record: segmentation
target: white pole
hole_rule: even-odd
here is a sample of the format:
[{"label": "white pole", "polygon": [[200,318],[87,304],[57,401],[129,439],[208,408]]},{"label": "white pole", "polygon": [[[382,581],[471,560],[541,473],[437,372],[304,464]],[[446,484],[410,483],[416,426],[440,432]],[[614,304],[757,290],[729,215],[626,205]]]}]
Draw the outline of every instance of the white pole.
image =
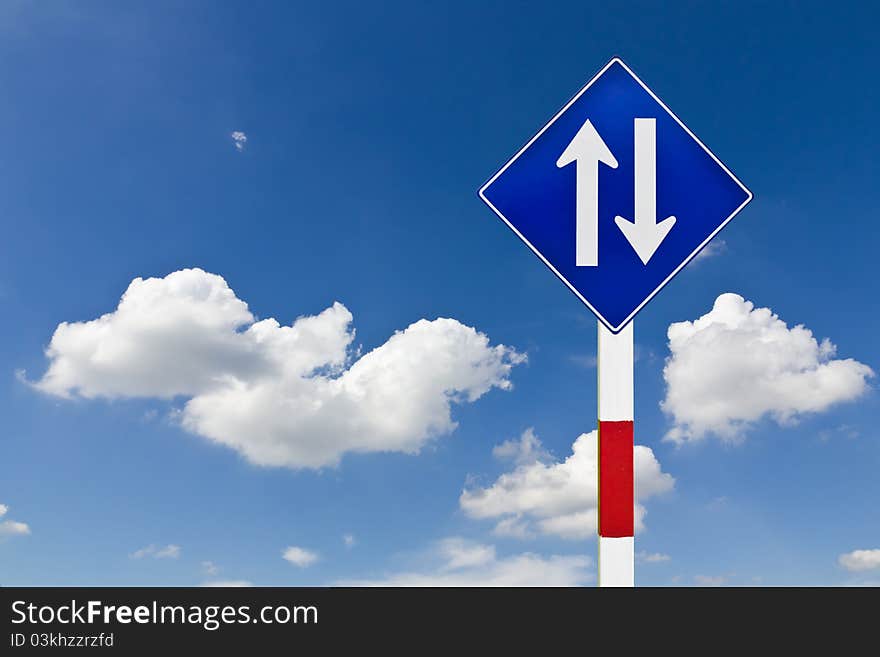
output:
[{"label": "white pole", "polygon": [[634,587],[633,440],[633,322],[617,334],[613,334],[599,321],[598,326],[598,461],[599,467],[598,586]]}]

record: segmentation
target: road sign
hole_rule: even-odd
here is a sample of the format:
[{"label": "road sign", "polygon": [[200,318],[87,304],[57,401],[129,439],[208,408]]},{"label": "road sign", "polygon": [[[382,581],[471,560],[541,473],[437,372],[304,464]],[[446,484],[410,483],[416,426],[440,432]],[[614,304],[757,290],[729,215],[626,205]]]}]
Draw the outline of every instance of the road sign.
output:
[{"label": "road sign", "polygon": [[480,189],[479,195],[496,213],[598,317],[598,581],[600,586],[634,586],[633,393],[633,317],[753,198],[750,192],[620,59],[614,58]]},{"label": "road sign", "polygon": [[479,190],[480,196],[495,212],[594,313],[611,332],[617,333],[752,199],[752,194],[728,169],[619,58],[612,59],[554,117]]}]

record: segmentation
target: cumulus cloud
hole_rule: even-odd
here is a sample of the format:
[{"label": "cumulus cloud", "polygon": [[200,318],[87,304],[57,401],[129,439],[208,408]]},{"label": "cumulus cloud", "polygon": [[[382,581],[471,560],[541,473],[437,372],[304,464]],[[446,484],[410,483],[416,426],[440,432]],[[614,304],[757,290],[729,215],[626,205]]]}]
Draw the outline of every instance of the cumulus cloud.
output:
[{"label": "cumulus cloud", "polygon": [[532,529],[528,520],[524,520],[518,515],[512,515],[503,518],[496,523],[493,530],[493,534],[500,537],[523,539],[530,539],[535,537],[536,533]]},{"label": "cumulus cloud", "polygon": [[137,550],[129,555],[131,559],[142,559],[148,557],[156,559],[178,559],[181,553],[181,547],[174,544],[169,544],[165,546],[159,546],[152,544]]},{"label": "cumulus cloud", "polygon": [[8,506],[0,503],[0,538],[29,535],[31,532],[30,527],[25,523],[9,519],[3,519],[8,512]]},{"label": "cumulus cloud", "polygon": [[728,581],[728,577],[721,575],[718,576],[694,575],[694,581],[697,586],[704,587],[719,587],[724,586]]},{"label": "cumulus cloud", "polygon": [[493,448],[492,453],[495,458],[514,461],[517,465],[528,464],[552,458],[535,434],[533,428],[528,428],[521,435],[519,439],[505,441]]},{"label": "cumulus cloud", "polygon": [[[491,485],[485,488],[465,488],[460,497],[460,507],[471,518],[496,519],[495,535],[527,538],[536,534],[553,535],[568,539],[582,539],[596,535],[598,515],[597,464],[597,431],[583,434],[574,441],[571,455],[560,463],[549,460],[534,435],[528,430],[521,439],[523,450],[535,456],[531,461],[521,462],[511,471],[504,473]],[[644,507],[641,502],[653,496],[670,491],[674,486],[674,477],[663,472],[651,449],[637,444],[634,449],[635,509],[636,530],[643,529]]]},{"label": "cumulus cloud", "polygon": [[819,343],[803,325],[790,328],[768,308],[757,308],[738,294],[726,293],[717,298],[711,311],[696,320],[671,324],[668,331],[670,353],[665,366],[666,396],[660,406],[675,422],[665,439],[678,443],[700,440],[710,434],[732,441],[738,440],[751,423],[768,416],[780,424],[793,423],[803,414],[821,412],[834,404],[855,399],[866,391],[873,372],[868,366],[852,359],[835,359],[836,347],[826,338]]},{"label": "cumulus cloud", "polygon": [[859,549],[839,556],[838,562],[842,567],[851,572],[861,572],[873,570],[880,570],[880,549]]},{"label": "cumulus cloud", "polygon": [[547,557],[532,553],[525,553],[503,557],[498,557],[494,546],[455,537],[442,540],[436,545],[432,556],[435,563],[431,568],[390,574],[382,578],[347,581],[337,583],[344,586],[471,587],[552,586],[581,586],[594,580],[593,561],[586,555],[561,556],[554,555]]},{"label": "cumulus cloud", "polygon": [[210,561],[201,561],[201,567],[205,575],[212,577],[217,575],[220,569],[214,562]]},{"label": "cumulus cloud", "polygon": [[454,537],[440,541],[439,550],[445,561],[443,568],[447,570],[458,570],[481,567],[496,561],[496,552],[494,546],[470,542],[458,537]]},{"label": "cumulus cloud", "polygon": [[315,563],[319,559],[319,555],[314,552],[298,546],[288,546],[283,552],[281,557],[288,562],[301,568],[305,568]]},{"label": "cumulus cloud", "polygon": [[248,139],[246,134],[242,131],[233,131],[230,135],[233,141],[235,147],[238,152],[242,152],[247,144]]},{"label": "cumulus cloud", "polygon": [[355,546],[357,541],[353,534],[344,534],[342,538],[343,538],[343,542],[346,548],[351,548]]},{"label": "cumulus cloud", "polygon": [[503,345],[490,346],[488,337],[452,319],[419,320],[358,359],[353,346],[352,314],[339,302],[316,315],[299,317],[288,327],[271,318],[258,321],[220,276],[191,268],[161,278],[133,279],[114,311],[90,321],[59,324],[46,351],[50,367],[34,387],[48,394],[63,397],[107,398],[128,397],[183,398],[187,400],[177,416],[184,429],[234,449],[258,465],[318,468],[337,464],[344,453],[393,451],[414,454],[436,437],[450,433],[457,426],[451,416],[451,404],[473,402],[493,388],[510,389],[510,369],[526,357]]}]

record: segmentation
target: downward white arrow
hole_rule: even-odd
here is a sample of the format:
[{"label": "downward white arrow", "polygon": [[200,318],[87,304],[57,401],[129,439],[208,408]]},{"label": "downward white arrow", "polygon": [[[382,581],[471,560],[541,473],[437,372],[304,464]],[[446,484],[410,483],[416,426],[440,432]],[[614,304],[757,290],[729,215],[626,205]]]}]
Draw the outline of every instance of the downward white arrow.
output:
[{"label": "downward white arrow", "polygon": [[631,222],[620,216],[615,216],[615,222],[641,260],[646,265],[674,225],[677,218],[670,216],[657,224],[656,217],[656,120],[652,118],[636,118],[634,127],[635,149],[634,155],[635,163],[634,167],[635,179],[634,209],[635,221]]},{"label": "downward white arrow", "polygon": [[578,131],[557,161],[557,167],[561,168],[576,161],[576,266],[598,266],[598,177],[599,161],[613,168],[617,168],[617,161],[590,121],[587,120]]}]

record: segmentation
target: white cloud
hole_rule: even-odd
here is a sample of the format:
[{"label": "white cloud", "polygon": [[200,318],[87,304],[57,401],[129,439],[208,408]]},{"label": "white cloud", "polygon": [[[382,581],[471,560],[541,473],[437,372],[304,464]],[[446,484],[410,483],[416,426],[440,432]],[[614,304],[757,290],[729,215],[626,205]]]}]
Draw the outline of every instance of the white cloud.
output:
[{"label": "white cloud", "polygon": [[188,398],[177,417],[184,429],[232,448],[257,465],[319,468],[337,464],[344,453],[393,451],[414,454],[434,438],[455,430],[450,405],[474,401],[493,388],[510,389],[509,371],[526,357],[503,345],[490,346],[487,336],[452,319],[421,320],[390,337],[385,343],[358,359],[353,346],[352,314],[339,302],[315,316],[301,316],[288,327],[271,318],[257,321],[243,300],[238,299],[222,277],[191,268],[161,278],[134,279],[114,311],[91,321],[59,324],[47,349],[48,371],[34,386],[45,393],[62,397],[109,398],[127,397]]},{"label": "white cloud", "polygon": [[142,559],[148,557],[156,559],[178,559],[181,553],[181,547],[174,544],[169,544],[165,546],[158,546],[153,543],[143,548],[137,550],[128,556],[132,559]]},{"label": "white cloud", "polygon": [[[494,531],[498,535],[526,538],[535,533],[558,536],[569,539],[580,539],[595,536],[597,529],[597,431],[579,436],[572,446],[573,453],[562,462],[551,462],[543,458],[518,465],[511,471],[503,474],[488,488],[465,488],[460,497],[460,506],[469,517],[484,519],[499,519]],[[663,472],[651,449],[637,444],[634,449],[635,505],[636,530],[642,529],[645,510],[640,502],[653,496],[672,490],[675,478]],[[536,438],[537,445],[531,444],[530,451],[535,453],[543,452]]]},{"label": "white cloud", "polygon": [[1,522],[0,523],[0,538],[5,537],[28,535],[31,533],[30,528],[26,523],[12,520],[6,520]]},{"label": "white cloud", "polygon": [[162,558],[173,558],[175,559],[179,557],[181,552],[181,548],[176,545],[171,544],[159,549],[155,554],[155,558],[161,559]]},{"label": "white cloud", "polygon": [[445,559],[444,569],[449,570],[458,570],[481,567],[496,561],[496,552],[494,546],[470,542],[458,537],[452,537],[439,542],[439,552]]},{"label": "white cloud", "polygon": [[356,537],[352,534],[343,534],[343,542],[346,548],[350,548],[354,547],[356,543]]},{"label": "white cloud", "polygon": [[235,147],[237,151],[242,152],[247,144],[248,139],[246,134],[242,131],[233,131],[230,135],[233,141]]},{"label": "white cloud", "polygon": [[[30,527],[25,523],[9,519],[0,521],[0,538],[28,535],[31,533]],[[0,503],[0,519],[2,519],[8,512],[8,506]]]},{"label": "white cloud", "polygon": [[851,572],[860,572],[878,569],[880,571],[880,549],[862,549],[839,555],[838,562],[842,567]]},{"label": "white cloud", "polygon": [[672,324],[668,330],[670,353],[663,371],[668,390],[661,406],[673,419],[674,425],[665,438],[678,444],[702,439],[710,433],[726,440],[738,440],[749,424],[767,416],[782,424],[795,422],[801,414],[820,412],[837,403],[857,398],[868,389],[867,379],[874,375],[869,367],[852,359],[834,359],[836,348],[828,339],[818,342],[809,330],[800,325],[790,328],[767,308],[757,308],[737,294],[726,293],[717,298],[711,311],[693,322],[687,321]]},{"label": "white cloud", "polygon": [[307,567],[315,563],[319,559],[319,555],[314,552],[298,546],[290,546],[283,551],[282,556],[288,562],[301,568]]},{"label": "white cloud", "polygon": [[[92,321],[61,323],[55,331],[46,353],[50,361],[49,369],[35,387],[47,393],[64,397],[76,395],[88,398],[143,397],[171,398],[179,395],[190,396],[210,390],[225,378],[245,379],[269,368],[265,354],[258,349],[257,325],[244,302],[238,299],[222,278],[197,269],[173,272],[164,278],[134,279],[122,297],[116,310]],[[237,330],[251,324],[246,334]]]},{"label": "white cloud", "polygon": [[696,263],[722,254],[727,251],[727,245],[725,241],[717,238],[709,243],[694,259],[691,263]]},{"label": "white cloud", "polygon": [[493,529],[493,534],[500,537],[515,538],[523,540],[533,538],[537,535],[531,528],[529,522],[516,515],[511,515],[498,521]]},{"label": "white cloud", "polygon": [[850,440],[855,440],[861,436],[861,432],[859,428],[845,423],[839,425],[835,428],[823,430],[819,432],[818,437],[821,442],[826,442],[838,436],[841,436]]},{"label": "white cloud", "polygon": [[252,582],[245,580],[213,580],[204,582],[200,585],[203,587],[218,588],[240,588],[253,586]]},{"label": "white cloud", "polygon": [[497,557],[495,546],[471,542],[461,538],[450,538],[439,542],[433,555],[438,562],[433,568],[390,574],[382,578],[358,580],[337,583],[344,586],[469,587],[558,586],[564,587],[585,585],[594,579],[593,562],[587,555],[555,556],[544,557],[533,553],[525,553],[503,557]]},{"label": "white cloud", "polygon": [[670,561],[671,557],[669,555],[661,553],[649,553],[645,551],[640,551],[635,554],[635,561],[641,563],[660,563]]},{"label": "white cloud", "polygon": [[211,561],[202,561],[201,564],[202,570],[204,574],[210,577],[216,576],[219,572],[219,568],[216,564]]},{"label": "white cloud", "polygon": [[726,576],[716,576],[696,575],[694,577],[694,581],[697,586],[704,587],[720,587],[725,585],[728,580]]},{"label": "white cloud", "polygon": [[545,449],[531,427],[523,432],[518,440],[508,440],[494,447],[492,453],[495,458],[502,460],[512,460],[516,465],[529,464],[547,460],[553,457]]}]

